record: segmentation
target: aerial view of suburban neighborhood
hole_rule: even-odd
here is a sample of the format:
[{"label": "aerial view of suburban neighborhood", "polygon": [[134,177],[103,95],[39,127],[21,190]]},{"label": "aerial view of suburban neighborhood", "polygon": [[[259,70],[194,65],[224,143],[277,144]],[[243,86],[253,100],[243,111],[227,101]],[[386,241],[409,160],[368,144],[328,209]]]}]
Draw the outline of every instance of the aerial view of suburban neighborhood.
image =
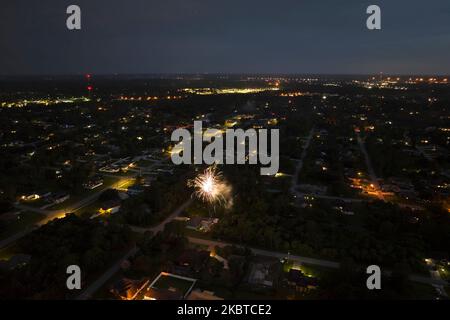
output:
[{"label": "aerial view of suburban neighborhood", "polygon": [[[382,1],[379,6],[345,4],[349,13],[322,13],[328,35],[318,25],[316,5],[297,2],[309,10],[302,21],[315,27],[298,44],[283,23],[295,29],[294,12],[278,16],[274,4],[261,4],[252,16],[249,3],[236,13],[232,5],[195,1],[170,1],[165,4],[154,1],[132,1],[138,8],[110,1],[113,10],[95,11],[96,2],[78,1],[80,6],[32,4],[26,11],[18,2],[5,5],[0,19],[10,25],[0,31],[5,47],[0,57],[0,300],[177,300],[187,304],[189,300],[253,300],[448,300],[450,295],[450,87],[449,42],[449,27],[438,24],[446,19],[426,18],[431,30],[441,30],[430,38],[413,35],[387,13],[381,31],[377,16],[397,7]],[[229,36],[235,25],[251,28]],[[419,39],[406,43],[392,44],[393,39]],[[341,36],[344,29],[357,45]],[[15,14],[23,24],[11,22]],[[440,11],[431,3],[430,12]],[[411,1],[411,11],[419,8]]]},{"label": "aerial view of suburban neighborhood", "polygon": [[[447,78],[351,77],[330,76],[318,78],[258,76],[96,77],[89,75],[39,80],[40,91],[26,92],[30,85],[21,81],[9,82],[8,94],[2,94],[1,123],[1,257],[0,296],[5,297],[45,299],[60,298],[95,299],[319,299],[371,297],[436,299],[448,297],[450,215],[449,117],[450,85]],[[197,120],[221,134],[234,127],[246,129],[277,128],[280,132],[279,169],[275,175],[260,175],[259,164],[174,165],[170,158],[177,150],[170,134],[176,128],[191,129]],[[377,264],[389,275],[381,292],[367,291],[365,266]],[[65,285],[68,265],[79,265],[82,271],[83,291],[68,291]],[[220,200],[203,196],[211,177],[212,188],[222,188]]]}]

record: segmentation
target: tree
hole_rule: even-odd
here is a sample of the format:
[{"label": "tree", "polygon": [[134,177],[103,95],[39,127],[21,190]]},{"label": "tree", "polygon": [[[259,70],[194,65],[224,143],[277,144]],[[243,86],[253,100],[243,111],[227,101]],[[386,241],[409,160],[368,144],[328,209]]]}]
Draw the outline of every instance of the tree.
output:
[{"label": "tree", "polygon": [[102,202],[106,202],[106,201],[119,199],[119,194],[117,190],[115,189],[108,189],[104,191],[103,191],[99,197],[99,200]]}]

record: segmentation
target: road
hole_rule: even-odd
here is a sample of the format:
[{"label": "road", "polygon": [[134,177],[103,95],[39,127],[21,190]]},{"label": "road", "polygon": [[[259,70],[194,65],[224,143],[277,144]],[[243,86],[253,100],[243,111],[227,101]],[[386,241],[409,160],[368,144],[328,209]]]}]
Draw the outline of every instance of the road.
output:
[{"label": "road", "polygon": [[[137,253],[138,249],[134,248],[112,266],[98,279],[91,284],[77,299],[81,300],[88,299],[114,275],[120,268],[120,264],[125,260]],[[164,226],[178,216],[186,208],[191,204],[192,199],[189,199],[179,207],[176,210],[157,226],[150,228],[131,227],[133,231],[143,233],[147,231],[152,231],[154,234],[159,231],[163,230]],[[327,260],[293,255],[289,255],[289,259],[301,263],[336,269],[340,267],[340,263]],[[188,237],[189,242],[210,247],[223,247],[231,244],[226,242],[203,239],[191,237]],[[287,257],[287,253],[266,250],[257,248],[247,247],[249,249],[256,255],[271,257],[279,259],[285,258]],[[410,280],[427,284],[433,284],[442,285],[446,282],[442,280],[434,279],[428,277],[416,275],[411,275]],[[233,244],[236,246],[244,247],[245,246]]]},{"label": "road", "polygon": [[183,204],[173,211],[173,213],[169,215],[166,219],[156,226],[154,227],[144,228],[142,227],[130,226],[132,230],[136,232],[143,233],[149,231],[155,234],[161,231],[163,231],[165,225],[177,217],[192,203],[193,199],[189,198],[188,200],[183,203]]},{"label": "road", "polygon": [[298,184],[298,179],[299,173],[300,173],[303,166],[304,160],[306,158],[307,152],[308,149],[312,139],[315,130],[316,129],[312,128],[307,138],[307,140],[302,152],[301,156],[299,160],[297,160],[297,164],[294,175],[293,174],[291,189],[291,193],[296,193],[296,187]]},{"label": "road", "polygon": [[96,200],[100,195],[102,193],[106,190],[111,188],[116,189],[120,189],[124,185],[130,182],[130,180],[135,178],[135,176],[117,177],[121,179],[117,182],[109,185],[107,185],[86,197],[80,200],[68,207],[64,209],[58,210],[49,210],[41,208],[38,208],[26,205],[22,203],[17,203],[13,205],[18,209],[28,211],[35,212],[49,216],[55,216],[60,215],[64,213],[71,212],[75,212],[90,204]]},{"label": "road", "polygon": [[[139,248],[134,247],[129,251],[119,260],[115,263],[104,273],[96,280],[92,283],[75,299],[79,300],[85,300],[91,298],[93,294],[109,280],[120,268],[121,263],[137,253]],[[163,230],[165,225],[181,214],[191,203],[192,199],[191,198],[186,201],[180,206],[176,209],[166,219],[156,226],[149,228],[145,228],[131,227],[133,231],[139,232],[143,233],[147,231],[152,231],[154,235],[158,232]]]},{"label": "road", "polygon": [[[445,287],[446,281],[443,280],[438,270],[433,270],[432,266],[433,267],[437,267],[435,263],[436,262],[431,262],[431,264],[429,264],[427,263],[429,268],[429,272],[431,276],[432,279],[434,279],[438,280],[439,283],[437,283],[433,284],[433,286],[439,294],[447,298],[448,296],[447,291],[446,293]],[[441,282],[444,281],[444,284]]]},{"label": "road", "polygon": [[[326,260],[307,257],[293,255],[289,255],[289,260],[292,260],[301,263],[331,268],[339,268],[339,263]],[[191,237],[188,237],[189,242],[210,247],[223,247],[231,245],[230,243],[216,241],[210,240]],[[256,255],[276,258],[279,259],[286,258],[288,253],[284,253],[254,248],[250,247],[245,247],[252,251]],[[234,245],[240,247],[244,247],[243,245]]]},{"label": "road", "polygon": [[[366,149],[363,141],[361,138],[359,131],[355,130],[356,135],[358,144],[361,152],[363,153],[368,171],[371,180],[373,185],[375,186],[376,190],[381,191],[381,188],[378,182],[378,179],[376,175],[375,171],[373,167],[368,153]],[[384,200],[384,195],[380,192],[378,192],[378,197],[382,200]]]},{"label": "road", "polygon": [[20,239],[31,232],[32,231],[38,227],[35,226],[30,226],[32,227],[23,230],[11,236],[0,241],[0,249],[7,247],[16,241]]},{"label": "road", "polygon": [[90,195],[80,200],[69,207],[64,209],[58,210],[48,210],[25,205],[17,202],[14,206],[18,209],[27,211],[36,212],[45,215],[45,218],[39,221],[34,225],[27,228],[11,236],[0,241],[0,249],[8,246],[25,236],[37,228],[43,225],[56,218],[60,218],[64,217],[68,212],[73,213],[89,205],[98,199],[101,193],[110,188],[114,188],[118,189],[125,184],[129,182],[130,177],[121,177],[120,181],[110,185],[104,187]]},{"label": "road", "polygon": [[371,201],[368,199],[348,198],[341,197],[335,196],[329,196],[325,195],[315,194],[302,193],[297,191],[296,194],[299,197],[303,197],[307,196],[316,198],[320,199],[333,200],[340,200],[347,203],[358,203],[367,201]]},{"label": "road", "polygon": [[442,286],[442,288],[447,285],[447,282],[439,278],[428,277],[419,275],[410,275],[410,280],[412,281],[435,286]]},{"label": "road", "polygon": [[118,272],[123,261],[126,260],[137,253],[139,248],[134,247],[127,252],[124,256],[115,263],[104,273],[96,280],[90,284],[88,288],[79,295],[75,300],[86,300],[92,297],[93,294],[117,272]]},{"label": "road", "polygon": [[[191,237],[188,236],[189,242],[200,245],[207,246],[211,248],[216,246],[221,247],[232,245],[239,247],[246,248],[252,251],[253,254],[261,256],[271,257],[279,259],[286,258],[289,254],[286,253],[266,250],[243,246],[224,242]],[[289,261],[290,260],[300,263],[336,269],[340,267],[340,263],[327,260],[293,255],[289,255]],[[410,280],[416,282],[433,285],[446,285],[445,281],[439,278],[435,278],[418,275],[413,275],[408,276]],[[387,275],[391,274],[391,270],[387,270],[383,273]]]}]

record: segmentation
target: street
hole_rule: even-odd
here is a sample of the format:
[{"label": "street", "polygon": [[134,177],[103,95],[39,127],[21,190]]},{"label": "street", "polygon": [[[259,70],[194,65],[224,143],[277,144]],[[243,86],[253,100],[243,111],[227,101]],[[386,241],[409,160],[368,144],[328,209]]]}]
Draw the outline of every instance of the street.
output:
[{"label": "street", "polygon": [[307,151],[308,149],[312,139],[315,130],[316,129],[312,128],[309,133],[307,140],[303,149],[302,152],[301,156],[299,160],[295,160],[297,161],[297,165],[295,171],[292,178],[291,193],[296,193],[296,188],[298,184],[298,178],[300,172],[301,172],[303,165],[305,157],[306,159]]},{"label": "street", "polygon": [[57,210],[49,210],[37,208],[19,203],[16,203],[14,206],[18,209],[26,211],[30,211],[39,213],[47,216],[33,225],[23,230],[0,241],[0,249],[4,248],[10,245],[21,238],[25,236],[37,228],[43,225],[56,218],[62,218],[68,213],[74,213],[96,201],[99,196],[103,192],[107,189],[111,188],[120,189],[120,187],[129,182],[130,177],[122,177],[119,181],[111,185],[106,186],[102,188],[94,193],[78,201],[69,207],[65,209]]},{"label": "street", "polygon": [[377,192],[377,196],[382,200],[384,200],[384,197],[381,191],[381,188],[378,182],[378,179],[375,173],[375,171],[370,160],[370,158],[363,141],[361,138],[359,131],[355,130],[357,140],[360,150],[364,156],[369,175],[372,183],[376,190],[381,192]]},{"label": "street", "polygon": [[[188,237],[189,242],[210,247],[211,248],[216,247],[214,246],[223,247],[228,245],[232,245],[245,248],[251,250],[253,254],[261,256],[271,257],[279,259],[286,258],[288,255],[287,253],[278,252],[254,248],[241,245],[233,244],[224,242],[197,238],[192,237]],[[290,254],[288,259],[300,263],[336,269],[340,267],[340,263],[327,260],[293,255]],[[445,281],[441,279],[428,277],[420,275],[410,275],[409,278],[412,281],[426,284],[435,285],[446,285]],[[386,270],[382,272],[387,275],[391,274],[391,270]]]},{"label": "street", "polygon": [[121,263],[137,253],[138,251],[137,247],[134,247],[130,250],[121,258],[115,263],[104,273],[95,281],[89,285],[89,287],[80,294],[75,300],[86,300],[92,297],[93,294],[109,279],[118,271],[119,271]]},{"label": "street", "polygon": [[[126,253],[122,258],[115,263],[104,273],[86,289],[75,299],[80,300],[85,300],[91,298],[93,294],[111,278],[120,268],[121,263],[125,260],[134,255],[138,252],[138,247],[134,247]],[[151,231],[154,235],[158,232],[163,230],[165,225],[172,220],[182,213],[184,209],[188,207],[192,203],[192,198],[191,197],[176,209],[163,221],[154,227],[147,228],[131,227],[132,231],[143,233],[147,231]]]}]

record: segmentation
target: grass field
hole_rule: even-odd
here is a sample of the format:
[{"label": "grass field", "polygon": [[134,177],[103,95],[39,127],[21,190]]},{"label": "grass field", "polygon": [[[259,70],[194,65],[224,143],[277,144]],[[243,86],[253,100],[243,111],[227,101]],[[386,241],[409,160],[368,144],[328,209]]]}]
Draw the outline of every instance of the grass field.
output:
[{"label": "grass field", "polygon": [[75,212],[76,215],[81,217],[84,218],[89,218],[98,211],[101,205],[100,201],[98,200],[97,200],[92,203],[91,204],[80,209]]},{"label": "grass field", "polygon": [[0,260],[7,260],[12,256],[20,252],[19,248],[14,244],[7,247],[0,249]]},{"label": "grass field", "polygon": [[24,211],[13,221],[8,222],[6,228],[0,232],[0,239],[6,238],[16,233],[24,230],[29,227],[31,227],[35,224],[41,220],[45,218],[45,215],[39,213],[28,211]]}]

